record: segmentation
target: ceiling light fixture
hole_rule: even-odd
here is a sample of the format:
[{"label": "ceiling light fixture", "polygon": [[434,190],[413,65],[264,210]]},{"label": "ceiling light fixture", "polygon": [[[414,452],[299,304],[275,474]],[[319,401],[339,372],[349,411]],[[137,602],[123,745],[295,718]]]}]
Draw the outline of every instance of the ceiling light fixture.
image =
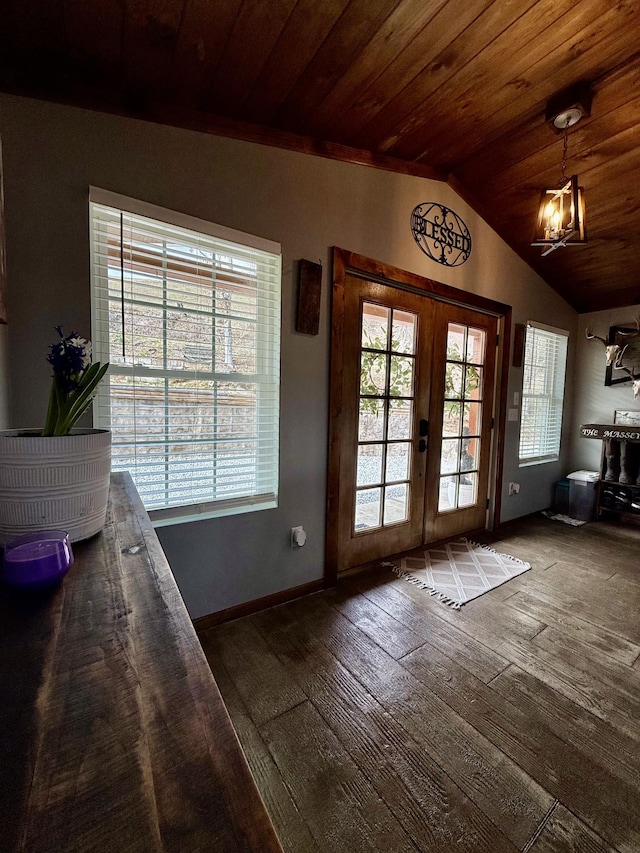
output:
[{"label": "ceiling light fixture", "polygon": [[566,169],[568,138],[568,129],[579,121],[584,115],[590,115],[591,97],[587,85],[581,84],[551,99],[547,105],[546,118],[557,132],[563,132],[563,151],[560,184],[542,190],[538,212],[537,224],[531,246],[544,248],[543,257],[558,248],[586,242],[584,198],[582,188],[578,186],[578,178],[576,174],[569,178],[566,174]]}]

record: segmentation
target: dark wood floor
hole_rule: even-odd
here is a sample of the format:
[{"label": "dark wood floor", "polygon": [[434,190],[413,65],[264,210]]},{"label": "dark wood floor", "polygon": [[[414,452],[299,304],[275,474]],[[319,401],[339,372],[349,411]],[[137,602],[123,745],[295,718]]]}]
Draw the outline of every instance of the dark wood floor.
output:
[{"label": "dark wood floor", "polygon": [[202,635],[202,642],[268,810],[286,853],[402,853],[410,851],[465,851],[469,853],[640,852],[640,529],[597,523],[574,529],[537,516],[508,526],[482,541],[532,563],[532,570],[454,612],[385,569],[349,578],[333,589],[215,628]]}]

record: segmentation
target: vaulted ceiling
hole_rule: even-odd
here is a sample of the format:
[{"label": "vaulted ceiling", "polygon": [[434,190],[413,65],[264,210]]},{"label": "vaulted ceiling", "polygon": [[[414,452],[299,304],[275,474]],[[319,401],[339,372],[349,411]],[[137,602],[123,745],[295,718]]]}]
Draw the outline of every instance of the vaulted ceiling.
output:
[{"label": "vaulted ceiling", "polygon": [[[89,0],[5,0],[0,31],[0,89],[293,148],[447,180],[543,278],[581,312],[640,303],[640,7],[638,0]],[[530,246],[541,187],[556,184],[561,174],[562,140],[545,121],[545,105],[553,95],[581,81],[589,83],[593,96],[591,114],[569,131],[567,173],[577,173],[586,195],[588,243],[542,254]]]}]

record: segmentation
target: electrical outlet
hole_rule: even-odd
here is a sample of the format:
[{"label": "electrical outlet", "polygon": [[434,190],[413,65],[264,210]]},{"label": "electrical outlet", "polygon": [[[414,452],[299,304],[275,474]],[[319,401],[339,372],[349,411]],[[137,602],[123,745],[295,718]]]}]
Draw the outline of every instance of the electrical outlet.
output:
[{"label": "electrical outlet", "polygon": [[520,490],[520,484],[515,482],[510,482],[508,488],[508,493],[510,496],[519,494]]},{"label": "electrical outlet", "polygon": [[307,535],[302,526],[299,526],[291,528],[291,548],[298,548],[304,546],[306,541]]}]

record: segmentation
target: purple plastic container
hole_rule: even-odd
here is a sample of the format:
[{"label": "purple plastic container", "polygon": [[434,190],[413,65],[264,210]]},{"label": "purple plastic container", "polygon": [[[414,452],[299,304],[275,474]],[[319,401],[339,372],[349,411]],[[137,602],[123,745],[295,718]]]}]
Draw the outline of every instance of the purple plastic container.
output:
[{"label": "purple plastic container", "polygon": [[25,534],[9,541],[5,547],[3,580],[14,587],[26,589],[41,589],[52,586],[60,582],[73,563],[73,554],[68,534],[61,530],[51,530]]}]

